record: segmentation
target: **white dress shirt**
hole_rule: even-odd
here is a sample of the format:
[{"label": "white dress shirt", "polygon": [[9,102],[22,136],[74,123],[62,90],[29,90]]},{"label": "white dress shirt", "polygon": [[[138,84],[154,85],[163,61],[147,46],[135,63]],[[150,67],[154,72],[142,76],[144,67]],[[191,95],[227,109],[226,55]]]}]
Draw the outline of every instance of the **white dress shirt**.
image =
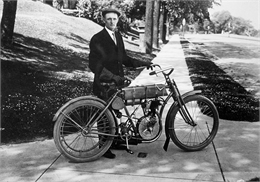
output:
[{"label": "white dress shirt", "polygon": [[115,43],[117,45],[115,34],[116,33],[110,30],[106,27],[105,28],[109,34],[111,38]]}]

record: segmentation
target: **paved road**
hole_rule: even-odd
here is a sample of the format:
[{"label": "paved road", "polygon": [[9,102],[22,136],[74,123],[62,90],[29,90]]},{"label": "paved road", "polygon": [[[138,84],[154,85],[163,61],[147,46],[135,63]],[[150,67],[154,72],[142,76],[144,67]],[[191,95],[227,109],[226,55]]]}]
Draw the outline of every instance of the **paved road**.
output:
[{"label": "paved road", "polygon": [[[171,142],[167,153],[162,148],[166,137],[163,135],[156,142],[149,144],[143,144],[136,146],[130,146],[135,153],[132,155],[124,151],[115,150],[117,157],[113,160],[102,158],[94,162],[77,164],[69,162],[67,159],[60,155],[55,146],[53,140],[48,140],[36,142],[12,145],[4,145],[0,147],[0,163],[1,167],[0,178],[3,182],[26,182],[30,181],[49,182],[63,182],[67,181],[74,182],[79,182],[83,181],[94,182],[102,181],[106,182],[113,181],[125,181],[174,182],[179,182],[206,181],[210,182],[215,181],[223,181],[220,170],[212,145],[199,152],[188,153],[181,150]],[[260,133],[260,123],[241,122],[221,120],[220,123],[219,131],[214,141],[225,178],[230,182],[235,182],[241,179],[249,179],[260,175],[259,143]],[[172,65],[175,69],[174,76],[182,92],[185,92],[192,89],[183,52],[179,40],[179,36],[173,36],[168,44],[164,46],[162,50],[152,62],[167,66]],[[147,77],[147,73],[143,72],[133,83],[140,85],[149,81],[160,81],[159,77]],[[137,158],[138,152],[144,152],[148,154],[146,158]]]},{"label": "paved road", "polygon": [[202,41],[205,42],[209,41],[222,42],[231,43],[233,42],[242,44],[245,43],[251,44],[259,46],[260,42],[260,38],[249,37],[245,36],[241,36],[230,34],[231,35],[225,34],[185,34],[184,37],[188,39],[196,40],[200,42]]}]

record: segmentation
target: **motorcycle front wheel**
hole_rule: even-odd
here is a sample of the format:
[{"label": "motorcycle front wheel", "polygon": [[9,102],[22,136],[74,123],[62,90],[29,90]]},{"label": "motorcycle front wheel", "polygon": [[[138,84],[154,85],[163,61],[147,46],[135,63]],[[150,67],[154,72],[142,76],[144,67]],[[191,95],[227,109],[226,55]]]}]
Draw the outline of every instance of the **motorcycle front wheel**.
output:
[{"label": "motorcycle front wheel", "polygon": [[216,135],[218,130],[219,124],[219,117],[218,112],[213,102],[204,96],[200,95],[191,95],[183,99],[188,112],[195,124],[195,125],[185,121],[182,116],[180,107],[176,106],[173,110],[170,116],[169,131],[170,136],[173,142],[180,148],[186,151],[198,151],[203,149],[209,145],[212,141]]}]

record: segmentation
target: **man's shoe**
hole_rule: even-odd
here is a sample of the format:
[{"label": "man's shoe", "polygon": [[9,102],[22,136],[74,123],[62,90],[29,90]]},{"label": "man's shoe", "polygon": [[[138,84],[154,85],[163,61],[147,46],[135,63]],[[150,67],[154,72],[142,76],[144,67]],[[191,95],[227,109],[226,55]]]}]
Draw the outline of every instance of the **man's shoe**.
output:
[{"label": "man's shoe", "polygon": [[105,158],[113,159],[117,156],[116,155],[112,153],[110,149],[103,155]]},{"label": "man's shoe", "polygon": [[127,147],[125,145],[117,144],[112,144],[111,147],[112,149],[119,150],[127,150]]}]

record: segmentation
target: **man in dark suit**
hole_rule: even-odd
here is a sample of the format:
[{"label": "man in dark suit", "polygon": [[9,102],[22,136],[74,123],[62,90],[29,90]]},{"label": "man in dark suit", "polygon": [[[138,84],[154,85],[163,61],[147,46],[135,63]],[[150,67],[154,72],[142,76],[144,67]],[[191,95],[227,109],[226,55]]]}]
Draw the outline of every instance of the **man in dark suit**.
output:
[{"label": "man in dark suit", "polygon": [[[121,14],[118,10],[111,8],[102,11],[103,20],[105,24],[105,28],[93,36],[90,42],[89,67],[94,74],[93,93],[100,98],[104,100],[108,99],[107,89],[105,86],[109,85],[110,83],[114,83],[118,86],[123,85],[125,80],[124,76],[123,65],[130,67],[149,66],[152,64],[147,62],[135,60],[127,56],[124,45],[122,37],[119,32],[116,31],[119,18]],[[115,158],[115,153],[114,155],[109,149],[104,155],[105,157],[110,158]]]}]

